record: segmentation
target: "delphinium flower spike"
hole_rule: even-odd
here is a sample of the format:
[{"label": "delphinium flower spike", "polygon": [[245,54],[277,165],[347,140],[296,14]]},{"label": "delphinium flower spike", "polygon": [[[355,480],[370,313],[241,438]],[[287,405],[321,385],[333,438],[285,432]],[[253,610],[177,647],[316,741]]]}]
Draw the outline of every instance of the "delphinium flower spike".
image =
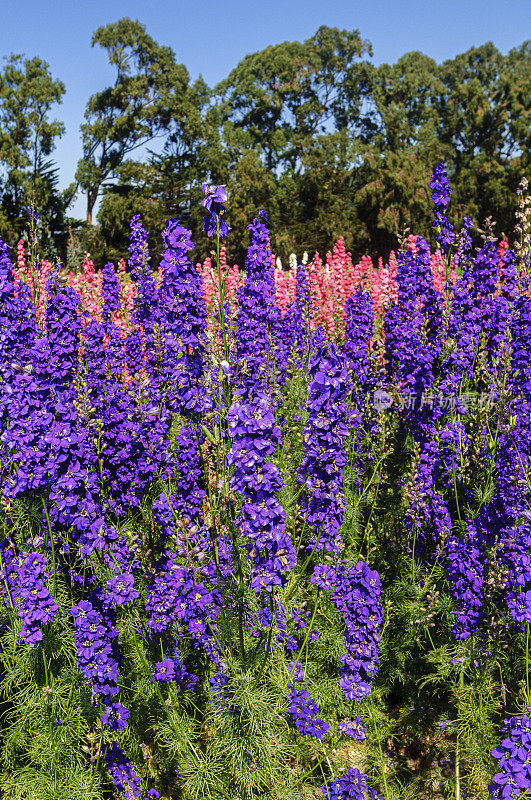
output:
[{"label": "delphinium flower spike", "polygon": [[499,772],[494,775],[492,783],[489,788],[490,793],[494,800],[509,800],[520,797],[521,792],[531,788],[531,721],[528,714],[520,716],[514,716],[505,720],[501,732],[504,736],[502,743],[492,751],[493,757],[498,760]]},{"label": "delphinium flower spike", "polygon": [[310,413],[303,434],[304,455],[299,470],[298,481],[306,487],[301,497],[301,513],[312,531],[308,548],[317,552],[324,549],[330,552],[341,553],[343,545],[339,530],[343,522],[346,502],[343,486],[343,469],[348,460],[343,447],[349,434],[347,423],[348,413],[345,401],[348,391],[348,374],[342,359],[335,345],[326,343],[321,345],[311,357],[309,366],[310,380],[307,407]]},{"label": "delphinium flower spike", "polygon": [[432,175],[430,184],[432,191],[432,199],[435,209],[432,225],[438,228],[437,240],[441,245],[443,252],[447,250],[455,238],[454,228],[447,218],[446,209],[450,201],[452,190],[449,184],[444,164],[441,162],[436,167]]},{"label": "delphinium flower spike", "polygon": [[231,480],[231,487],[243,495],[244,501],[236,524],[246,539],[248,552],[251,559],[251,584],[257,592],[265,590],[270,592],[275,585],[282,586],[296,561],[295,551],[285,528],[285,510],[275,497],[282,487],[282,475],[280,469],[268,459],[275,453],[280,440],[280,430],[276,424],[273,404],[267,395],[257,392],[247,402],[238,398],[229,410],[227,418],[229,435],[234,440],[226,461],[235,468]]},{"label": "delphinium flower spike", "polygon": [[202,204],[209,214],[203,219],[203,230],[210,236],[215,236],[219,233],[219,238],[225,238],[231,228],[227,224],[224,218],[226,212],[225,203],[227,202],[228,196],[224,185],[218,185],[205,183],[201,186],[203,195]]},{"label": "delphinium flower spike", "polygon": [[174,219],[170,219],[163,232],[164,248],[161,264],[162,280],[157,293],[157,312],[156,317],[161,332],[161,380],[166,387],[165,391],[172,410],[187,416],[204,410],[205,394],[202,378],[206,353],[206,307],[202,285],[202,279],[188,255],[195,246],[191,239],[191,232]]},{"label": "delphinium flower spike", "polygon": [[347,654],[340,657],[342,663],[340,685],[347,699],[353,701],[359,700],[370,694],[372,681],[376,673],[379,661],[380,627],[383,620],[383,609],[381,599],[381,583],[378,573],[362,561],[348,567],[342,565],[337,568],[324,564],[317,564],[311,579],[319,588],[331,591],[331,600],[340,612],[346,625],[344,640]]},{"label": "delphinium flower spike", "polygon": [[265,212],[261,210],[250,226],[251,236],[251,243],[247,251],[245,267],[247,277],[244,286],[237,291],[238,307],[236,330],[236,354],[241,375],[238,391],[240,395],[258,389],[266,390],[274,382],[274,333],[277,327],[280,313],[274,299],[275,288],[268,229],[265,223],[267,219]]}]

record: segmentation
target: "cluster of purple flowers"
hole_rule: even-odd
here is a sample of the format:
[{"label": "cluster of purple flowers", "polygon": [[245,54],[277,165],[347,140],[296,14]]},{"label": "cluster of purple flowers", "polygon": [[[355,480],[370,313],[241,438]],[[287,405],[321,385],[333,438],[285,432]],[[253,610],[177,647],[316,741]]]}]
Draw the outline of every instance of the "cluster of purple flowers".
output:
[{"label": "cluster of purple flowers", "polygon": [[400,388],[410,391],[416,397],[420,397],[432,388],[435,378],[434,371],[442,346],[442,296],[434,289],[430,263],[430,248],[424,239],[417,237],[414,248],[399,252],[397,259],[398,304],[389,306],[385,313],[384,324],[386,359],[388,373]]},{"label": "cluster of purple flowers", "polygon": [[508,599],[507,603],[510,614],[513,620],[518,623],[524,622],[531,625],[531,590],[517,594],[516,593]]},{"label": "cluster of purple flowers", "polygon": [[340,685],[347,699],[351,701],[359,700],[370,694],[372,679],[376,673],[379,661],[380,627],[383,620],[383,607],[381,601],[381,582],[378,574],[362,561],[348,567],[340,564],[337,568],[330,565],[320,564],[316,566],[311,580],[320,588],[331,591],[331,600],[342,615],[346,627],[344,638],[347,653],[340,658],[342,663]]},{"label": "cluster of purple flowers", "polygon": [[114,266],[110,261],[103,267],[102,274],[102,296],[103,300],[102,311],[102,315],[104,322],[110,322],[112,313],[120,310],[121,306],[119,282],[115,272]]},{"label": "cluster of purple flowers", "polygon": [[152,634],[160,634],[171,628],[175,631],[187,631],[194,641],[204,646],[212,660],[218,661],[217,647],[210,632],[216,628],[216,622],[220,615],[222,604],[218,589],[212,585],[213,581],[206,582],[199,579],[194,568],[181,565],[176,556],[168,552],[159,562],[155,575],[148,588],[148,594],[146,602],[147,626]]},{"label": "cluster of purple flowers", "polygon": [[346,358],[351,376],[359,388],[363,390],[366,386],[369,375],[371,341],[374,334],[374,316],[371,296],[367,291],[357,290],[347,301],[346,305],[345,332],[342,346],[342,350]]},{"label": "cluster of purple flowers", "polygon": [[251,584],[256,591],[271,591],[273,586],[282,586],[289,572],[296,562],[296,554],[292,543],[285,529],[285,510],[275,495],[282,489],[282,475],[280,469],[268,459],[274,455],[280,442],[280,430],[276,424],[274,407],[268,396],[261,392],[256,392],[248,401],[238,400],[232,405],[227,414],[228,433],[234,440],[227,458],[228,464],[235,468],[230,480],[231,487],[243,495],[243,503],[237,521],[238,528],[245,537],[247,550],[251,559]]},{"label": "cluster of purple flowers", "polygon": [[358,715],[353,719],[347,719],[343,720],[339,723],[338,728],[340,734],[346,736],[353,738],[359,743],[365,739],[367,734],[366,727],[362,724],[362,716]]},{"label": "cluster of purple flowers", "polygon": [[18,635],[28,644],[32,647],[43,639],[42,627],[53,620],[58,608],[47,587],[47,581],[53,573],[47,570],[48,558],[40,553],[19,554],[18,560],[14,554],[14,546],[6,539],[0,546],[0,554],[2,565],[2,572],[5,583],[3,588],[7,603],[11,605],[22,622],[22,627]]},{"label": "cluster of purple flowers", "polygon": [[225,204],[228,198],[228,195],[223,185],[217,185],[205,183],[201,186],[203,195],[202,205],[206,208],[208,215],[203,221],[203,231],[207,232],[207,236],[214,236],[218,234],[220,238],[225,238],[231,228],[227,224],[224,218],[226,211]]},{"label": "cluster of purple flowers", "polygon": [[382,800],[375,790],[368,786],[367,781],[367,776],[362,773],[356,768],[350,768],[346,774],[331,781],[330,781],[320,788],[326,800]]},{"label": "cluster of purple flowers", "polygon": [[452,632],[457,639],[466,639],[477,629],[481,616],[481,610],[483,606],[484,562],[484,550],[479,539],[476,525],[469,523],[467,535],[462,537],[456,534],[451,534],[448,538],[446,546],[446,554],[448,561],[448,569],[447,573],[451,593],[455,600],[457,608],[454,612],[456,620]]},{"label": "cluster of purple flowers", "polygon": [[123,707],[117,708],[111,705],[111,699],[118,694],[119,689],[117,683],[119,671],[119,665],[115,650],[115,641],[118,634],[108,615],[89,600],[81,600],[77,605],[72,607],[71,612],[74,619],[75,633],[75,642],[78,667],[91,686],[93,702],[103,701],[111,709],[112,719],[117,721],[116,711],[122,720],[126,720],[125,712],[120,716],[120,712]]},{"label": "cluster of purple flowers", "polygon": [[288,623],[285,605],[276,597],[273,603],[271,596],[267,596],[262,595],[259,599],[260,604],[257,613],[258,624],[250,627],[249,631],[251,635],[257,638],[263,637],[265,632],[269,632],[270,627],[272,632],[271,643],[271,648],[279,648],[284,647],[288,652],[292,652],[298,648],[298,642],[288,631]]},{"label": "cluster of purple flowers", "polygon": [[161,264],[162,278],[157,297],[158,310],[157,317],[163,342],[160,346],[162,350],[161,380],[165,383],[165,392],[174,411],[178,411],[186,416],[202,410],[204,401],[204,389],[201,379],[204,367],[206,336],[206,305],[202,289],[202,278],[187,255],[194,247],[191,237],[191,232],[174,219],[170,219],[163,232],[164,248]]},{"label": "cluster of purple flowers", "polygon": [[318,707],[306,690],[297,689],[293,684],[288,684],[287,688],[288,692],[287,696],[288,708],[290,714],[298,731],[304,736],[308,736],[320,739],[323,739],[329,729],[330,725],[318,717],[319,711]]},{"label": "cluster of purple flowers", "polygon": [[312,700],[308,692],[304,689],[305,671],[300,661],[292,661],[289,667],[293,682],[287,685],[287,702],[289,712],[298,731],[304,736],[309,736],[314,738],[323,739],[330,727],[328,723],[318,717],[319,711],[317,704]]},{"label": "cluster of purple flowers", "polygon": [[496,747],[492,752],[493,757],[498,760],[499,773],[495,774],[489,790],[493,798],[497,800],[512,800],[519,797],[526,790],[531,789],[531,721],[527,714],[520,717],[514,716],[505,720],[501,733],[505,735],[500,746]]},{"label": "cluster of purple flowers", "polygon": [[206,493],[202,485],[203,476],[199,448],[201,436],[195,425],[189,424],[184,426],[174,439],[174,458],[173,473],[171,477],[171,489],[169,493],[162,492],[153,505],[156,519],[165,538],[172,534],[174,529],[177,515],[182,519],[190,522],[201,518],[203,501]]},{"label": "cluster of purple flowers", "polygon": [[337,348],[332,344],[326,343],[319,347],[310,359],[309,372],[311,378],[307,406],[310,415],[303,431],[304,455],[300,466],[298,479],[305,489],[301,504],[302,514],[312,531],[308,548],[317,552],[325,549],[330,552],[340,553],[344,547],[339,530],[343,522],[346,502],[343,486],[343,469],[347,462],[344,445],[349,433],[347,422],[348,414],[345,401],[348,391],[348,375]]},{"label": "cluster of purple flowers", "polygon": [[443,250],[447,250],[456,237],[452,225],[449,221],[446,214],[446,209],[450,201],[452,191],[449,184],[445,168],[443,163],[439,163],[436,167],[432,176],[430,184],[432,191],[432,198],[435,208],[434,220],[432,224],[439,229],[437,239],[440,243]]},{"label": "cluster of purple flowers", "polygon": [[[246,258],[247,283],[238,291],[237,310],[225,308],[235,321],[235,364],[215,361],[216,382],[226,388],[216,420],[227,448],[224,479],[216,485],[204,471],[209,415],[215,401],[209,384],[205,302],[199,273],[190,260],[191,232],[172,218],[165,227],[160,286],[152,275],[146,232],[138,215],[131,222],[129,267],[138,291],[130,330],[126,334],[112,322],[120,306],[119,284],[112,263],[104,266],[102,322],[79,313],[79,297],[54,274],[47,283],[43,322],[32,303],[26,286],[16,285],[7,247],[0,241],[0,479],[4,496],[13,500],[39,499],[47,509],[30,544],[7,540],[0,545],[3,597],[22,621],[21,639],[34,648],[59,610],[47,584],[70,585],[77,664],[91,689],[92,704],[102,704],[102,724],[116,732],[129,725],[129,710],[119,702],[119,622],[145,591],[146,630],[163,657],[150,666],[152,680],[183,693],[194,689],[200,678],[188,671],[180,655],[179,638],[188,639],[217,669],[210,681],[210,695],[218,714],[231,713],[229,667],[222,659],[226,622],[239,602],[243,634],[257,647],[267,638],[268,655],[298,649],[294,632],[306,629],[309,613],[298,606],[290,619],[280,592],[298,561],[280,498],[285,479],[276,461],[282,447],[281,409],[274,406],[289,376],[309,359],[309,384],[302,459],[297,472],[304,529],[311,529],[304,555],[325,550],[337,557],[345,551],[341,534],[346,504],[343,484],[347,439],[353,452],[361,443],[368,390],[408,391],[417,399],[433,391],[456,394],[467,385],[487,389],[498,400],[506,389],[509,425],[502,413],[494,457],[489,426],[472,432],[461,404],[450,416],[439,401],[422,407],[415,401],[401,414],[394,434],[402,444],[413,437],[413,474],[399,477],[407,501],[406,528],[432,532],[433,551],[438,547],[455,606],[453,636],[464,641],[482,625],[489,596],[502,597],[515,625],[531,624],[531,358],[531,301],[518,287],[515,252],[508,250],[501,260],[496,244],[488,239],[471,258],[470,220],[465,219],[457,256],[464,274],[441,295],[434,289],[428,243],[418,236],[398,257],[398,301],[384,313],[385,357],[380,368],[371,354],[374,320],[370,295],[359,290],[347,301],[344,340],[340,347],[325,340],[323,329],[311,332],[312,303],[306,268],[298,266],[296,296],[283,319],[275,302],[274,273],[264,211],[249,225],[252,240]],[[316,565],[311,581],[327,593],[344,621],[345,652],[340,658],[340,686],[349,702],[369,696],[378,664],[383,613],[380,576],[368,564],[337,561]],[[503,743],[492,752],[500,767],[491,788],[493,797],[512,798],[531,788],[531,723],[526,715],[506,720]],[[322,739],[330,728],[306,688],[302,663],[293,663],[286,698],[288,712],[301,735]],[[141,780],[116,742],[105,749],[103,762],[117,789],[130,798],[141,796]],[[456,237],[446,215],[451,193],[443,164],[437,165],[431,184],[439,243],[446,252]],[[465,487],[468,469],[488,470],[491,459],[494,495],[465,526],[455,524],[474,499]],[[204,228],[208,235],[227,235],[225,187],[203,184]],[[379,799],[363,774],[354,769],[321,787],[326,798]],[[251,593],[234,594],[234,548],[243,540],[250,566]],[[127,524],[153,512],[154,522],[143,554]],[[339,722],[339,733],[361,742],[367,734],[360,716]],[[506,573],[496,590],[484,586],[493,551]],[[234,491],[243,501],[235,511]]]},{"label": "cluster of purple flowers", "polygon": [[310,325],[313,317],[313,307],[307,271],[304,264],[299,264],[296,271],[296,287],[294,300],[289,304],[283,317],[278,319],[275,340],[275,356],[276,380],[279,385],[284,385],[288,375],[292,374],[294,369],[301,369],[304,357],[309,354]]},{"label": "cluster of purple flowers", "polygon": [[246,278],[245,284],[237,291],[238,307],[236,330],[236,355],[240,369],[240,394],[260,388],[267,388],[273,379],[275,371],[274,356],[274,340],[279,321],[279,311],[275,301],[275,289],[274,274],[269,241],[269,231],[265,224],[267,218],[264,211],[260,211],[249,227],[251,234],[251,243],[247,251],[245,264]]},{"label": "cluster of purple flowers", "polygon": [[122,573],[108,580],[104,603],[106,608],[113,608],[117,606],[122,606],[136,599],[140,596],[138,591],[134,585],[134,575],[130,573]]},{"label": "cluster of purple flowers", "polygon": [[[104,752],[104,759],[105,768],[111,777],[114,785],[118,791],[123,792],[124,800],[133,800],[133,798],[140,798],[142,794],[142,782],[140,777],[136,772],[131,762],[124,753],[117,743],[113,742],[110,746],[106,746]],[[159,796],[158,793],[153,796]]]},{"label": "cluster of purple flowers", "polygon": [[167,658],[162,661],[155,664],[155,671],[153,675],[154,679],[159,682],[174,682],[183,690],[192,690],[198,680],[198,676],[188,672],[184,664],[178,660]]},{"label": "cluster of purple flowers", "polygon": [[210,687],[212,696],[214,703],[216,714],[230,714],[230,708],[227,696],[227,686],[229,679],[225,665],[221,665],[221,667],[210,679]]}]

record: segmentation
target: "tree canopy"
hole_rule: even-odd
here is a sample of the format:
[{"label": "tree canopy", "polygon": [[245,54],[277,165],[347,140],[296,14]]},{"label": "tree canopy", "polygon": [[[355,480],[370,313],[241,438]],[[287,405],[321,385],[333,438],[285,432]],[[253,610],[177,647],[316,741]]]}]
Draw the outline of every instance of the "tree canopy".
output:
[{"label": "tree canopy", "polygon": [[37,57],[29,59],[20,54],[13,54],[8,58],[0,76],[0,236],[10,239],[27,226],[29,210],[33,205],[39,209],[43,237],[46,241],[54,234],[60,234],[64,221],[63,217],[68,198],[62,197],[57,190],[57,170],[54,163],[49,157],[53,150],[57,139],[64,133],[64,124],[49,118],[54,105],[60,103],[66,88],[61,81],[53,78],[48,64]]},{"label": "tree canopy", "polygon": [[[367,251],[386,256],[405,227],[424,228],[431,218],[430,175],[436,163],[444,160],[454,191],[451,214],[456,218],[469,213],[479,225],[489,215],[497,220],[499,233],[513,228],[516,189],[523,174],[529,177],[531,142],[531,41],[503,55],[489,42],[439,64],[420,51],[407,52],[393,64],[373,65],[371,46],[358,32],[322,26],[306,41],[282,42],[245,56],[222,82],[210,89],[200,76],[194,83],[169,46],[157,44],[140,22],[124,18],[96,30],[91,41],[106,50],[115,81],[89,98],[81,131],[83,151],[70,192],[58,194],[50,154],[64,127],[50,116],[54,105],[60,101],[65,89],[40,59],[11,56],[0,77],[0,156],[2,204],[1,230],[21,231],[31,194],[54,229],[65,225],[64,211],[76,188],[87,197],[87,220],[81,227],[81,244],[95,253],[101,263],[126,252],[130,215],[141,213],[159,249],[158,233],[170,215],[196,230],[201,227],[200,188],[203,181],[226,184],[229,192],[228,219],[234,228],[228,243],[230,257],[241,260],[246,245],[245,224],[263,206],[269,213],[274,251],[284,257],[292,250],[326,250],[341,233],[356,257]],[[208,255],[211,243],[199,233],[198,256]]]}]

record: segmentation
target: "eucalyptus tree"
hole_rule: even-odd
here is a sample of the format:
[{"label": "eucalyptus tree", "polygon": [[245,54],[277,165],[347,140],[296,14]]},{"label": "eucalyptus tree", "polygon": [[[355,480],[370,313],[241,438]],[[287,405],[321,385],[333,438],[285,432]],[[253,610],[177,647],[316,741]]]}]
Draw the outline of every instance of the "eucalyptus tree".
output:
[{"label": "eucalyptus tree", "polygon": [[58,119],[51,119],[52,108],[60,103],[65,91],[64,83],[52,76],[49,65],[39,57],[27,58],[21,54],[13,54],[7,58],[0,74],[0,235],[11,241],[15,237],[20,235],[26,228],[29,209],[33,204],[39,210],[42,227],[41,233],[46,240],[61,228],[68,198],[61,196],[57,188],[57,170],[53,161],[49,158],[55,147],[56,141],[64,132],[64,125]]},{"label": "eucalyptus tree", "polygon": [[144,25],[127,17],[98,28],[92,38],[92,45],[99,45],[107,51],[109,63],[116,70],[114,83],[89,98],[85,113],[85,122],[81,127],[84,154],[78,163],[75,179],[87,195],[87,222],[92,223],[93,211],[103,184],[115,178],[125,161],[159,137],[165,136],[173,120],[181,115],[189,90],[189,76],[186,67],[176,61],[175,55],[170,47],[160,45],[147,33]]}]

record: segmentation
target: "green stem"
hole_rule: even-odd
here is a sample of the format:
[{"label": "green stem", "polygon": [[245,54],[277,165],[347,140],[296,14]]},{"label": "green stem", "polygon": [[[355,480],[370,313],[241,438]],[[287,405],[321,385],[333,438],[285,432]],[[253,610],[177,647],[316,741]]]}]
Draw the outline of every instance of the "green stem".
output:
[{"label": "green stem", "polygon": [[[455,800],[460,800],[460,766],[459,743],[459,728],[458,728],[456,736],[455,770]],[[459,686],[461,690],[464,685],[464,678],[463,665],[461,665],[459,677]],[[459,699],[458,701],[458,719],[459,717]]]},{"label": "green stem", "polygon": [[529,666],[529,647],[530,629],[529,622],[526,622],[526,685],[527,699],[526,697],[527,704],[529,704],[530,698],[530,689]]},{"label": "green stem", "polygon": [[57,587],[57,579],[56,564],[55,553],[54,540],[52,532],[50,519],[49,514],[45,500],[41,498],[46,518],[50,544],[52,553],[53,571],[53,594],[55,598]]},{"label": "green stem", "polygon": [[[147,675],[151,675],[149,664],[141,647],[137,640],[136,632],[133,631],[132,640],[136,651],[143,665]],[[155,687],[161,701],[163,708],[167,709],[166,702],[159,685],[157,681],[154,681]],[[170,714],[167,710],[166,714],[171,727],[177,739],[181,738],[179,733],[175,726]],[[200,760],[196,750],[190,739],[187,743],[197,762],[200,763]]]},{"label": "green stem", "polygon": [[452,449],[452,468],[453,480],[454,492],[457,514],[460,522],[462,523],[458,498],[457,485],[455,467],[455,461],[454,452]]},{"label": "green stem", "polygon": [[256,678],[255,681],[255,686],[259,685],[258,684],[266,664],[270,651],[272,637],[272,633],[274,625],[275,618],[274,611],[274,603],[273,592],[270,597],[270,602],[271,622],[269,628],[266,646],[266,650],[264,658]]},{"label": "green stem", "polygon": [[92,769],[91,783],[90,783],[88,795],[90,797],[93,787],[96,774],[98,770],[100,761],[102,746],[103,728],[102,717],[103,713],[101,703],[100,704],[100,735],[98,745],[98,749],[96,763]]},{"label": "green stem", "polygon": [[372,690],[370,694],[371,713],[375,734],[377,738],[380,756],[381,769],[384,786],[384,791],[386,800],[389,800],[388,790],[386,778],[385,767],[382,748],[379,734],[378,730],[376,714],[374,706],[373,695]]},{"label": "green stem", "polygon": [[305,638],[300,650],[299,654],[299,658],[296,660],[292,669],[288,674],[288,679],[285,685],[283,690],[282,695],[284,695],[288,685],[291,680],[296,667],[297,663],[300,659],[306,647],[309,636],[312,630],[313,625],[319,602],[320,587],[317,587],[317,594],[315,603],[312,615],[306,634]]},{"label": "green stem", "polygon": [[415,525],[412,548],[411,568],[412,570],[412,583],[414,587],[416,580],[415,557],[415,552],[417,533],[417,526]]}]

